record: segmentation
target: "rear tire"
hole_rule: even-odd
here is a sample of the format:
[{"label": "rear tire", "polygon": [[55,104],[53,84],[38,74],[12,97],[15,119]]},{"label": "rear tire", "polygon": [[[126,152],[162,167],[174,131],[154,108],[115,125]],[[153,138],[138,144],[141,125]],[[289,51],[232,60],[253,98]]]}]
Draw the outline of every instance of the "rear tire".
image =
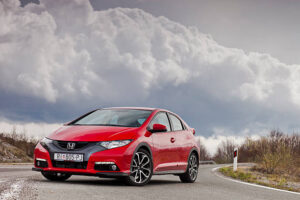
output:
[{"label": "rear tire", "polygon": [[71,176],[72,175],[63,173],[51,172],[41,172],[42,175],[47,179],[53,181],[64,181],[71,177]]},{"label": "rear tire", "polygon": [[142,186],[147,184],[151,179],[153,172],[153,165],[151,156],[149,152],[143,149],[139,149],[135,154],[133,157],[130,169],[130,176],[124,178],[127,185],[138,186]]},{"label": "rear tire", "polygon": [[188,161],[187,171],[183,174],[179,175],[181,182],[186,183],[192,183],[196,181],[198,173],[199,162],[197,157],[195,153],[191,153],[191,154]]}]

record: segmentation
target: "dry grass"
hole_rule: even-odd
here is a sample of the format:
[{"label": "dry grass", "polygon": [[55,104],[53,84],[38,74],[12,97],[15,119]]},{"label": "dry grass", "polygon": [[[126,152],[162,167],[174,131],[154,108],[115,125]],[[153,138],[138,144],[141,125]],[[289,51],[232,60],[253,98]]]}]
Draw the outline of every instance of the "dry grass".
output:
[{"label": "dry grass", "polygon": [[[253,140],[249,138],[241,145],[239,146],[238,161],[241,162],[253,162],[258,164],[256,170],[262,173],[276,175],[287,174],[296,178],[300,180],[300,134],[295,134],[291,135],[285,134],[279,131],[274,130],[267,136],[263,136],[257,140]],[[234,143],[231,141],[226,141],[219,146],[216,154],[214,157],[215,161],[219,163],[231,163],[233,159],[233,155]]]},{"label": "dry grass", "polygon": [[279,131],[272,131],[269,136],[262,137],[258,140],[247,139],[245,143],[239,147],[239,162],[253,162],[258,163],[257,169],[262,172],[269,174],[281,174],[285,173],[300,178],[300,134],[289,135],[285,134]]},{"label": "dry grass", "polygon": [[299,180],[292,176],[287,174],[280,174],[282,175],[274,174],[268,174],[256,171],[255,167],[253,168],[248,167],[240,168],[235,172],[233,171],[232,167],[224,167],[219,169],[219,171],[226,176],[227,176],[247,182],[253,183],[270,187],[292,191],[300,192],[300,184]]},{"label": "dry grass", "polygon": [[29,138],[24,134],[18,134],[14,131],[10,134],[0,133],[0,162],[28,162],[32,161],[33,153],[35,147],[38,141],[39,140],[37,140],[33,138]]}]

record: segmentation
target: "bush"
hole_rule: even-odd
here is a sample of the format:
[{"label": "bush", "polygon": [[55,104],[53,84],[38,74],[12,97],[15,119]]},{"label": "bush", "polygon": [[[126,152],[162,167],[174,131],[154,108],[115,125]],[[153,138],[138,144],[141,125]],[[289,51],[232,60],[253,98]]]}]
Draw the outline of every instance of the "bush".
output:
[{"label": "bush", "polygon": [[[16,147],[17,147],[26,153],[27,156],[32,157],[33,157],[34,149],[36,145],[38,142],[38,140],[32,137],[30,138],[25,135],[25,133],[23,134],[17,134],[15,130],[14,128],[11,134],[4,133],[0,133],[0,141],[6,142]],[[0,149],[0,155],[1,153],[1,152],[5,149]]]},{"label": "bush", "polygon": [[233,158],[235,143],[231,141],[227,139],[227,140],[222,142],[218,147],[217,151],[213,159],[218,163],[229,163],[233,162]]},{"label": "bush", "polygon": [[[260,137],[258,140],[247,138],[243,144],[239,146],[238,158],[238,162],[254,162],[259,164],[258,169],[266,173],[285,173],[296,176],[300,178],[300,135],[298,134],[289,135],[277,130],[272,130],[269,135]],[[228,140],[221,143],[217,150],[217,152],[214,157],[214,160],[218,163],[233,163],[233,153],[235,145],[234,145],[233,141]]]},{"label": "bush", "polygon": [[299,174],[300,166],[300,134],[287,135],[277,130],[272,130],[268,136],[263,136],[257,140],[253,140],[248,138],[239,148],[239,162],[255,162],[260,164],[261,169],[267,173],[280,173]]}]

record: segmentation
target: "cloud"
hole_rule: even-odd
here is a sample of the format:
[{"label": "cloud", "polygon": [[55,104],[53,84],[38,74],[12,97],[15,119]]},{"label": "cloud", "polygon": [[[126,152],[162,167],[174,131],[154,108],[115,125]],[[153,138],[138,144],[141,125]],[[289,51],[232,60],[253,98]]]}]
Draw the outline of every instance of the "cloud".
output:
[{"label": "cloud", "polygon": [[30,122],[32,123],[17,122],[13,122],[6,119],[1,119],[0,124],[0,133],[11,133],[14,131],[18,134],[24,134],[28,136],[29,137],[33,137],[39,139],[40,139],[48,135],[52,132],[59,128],[63,124],[56,124],[40,123],[36,123]]},{"label": "cloud", "polygon": [[217,127],[231,131],[247,129],[256,130],[257,125],[263,129],[272,127],[296,128],[299,121],[300,95],[300,65],[288,65],[267,54],[252,52],[247,53],[242,50],[221,46],[209,35],[204,34],[194,27],[187,27],[163,17],[156,17],[139,9],[116,8],[103,11],[94,11],[88,0],[69,1],[65,0],[54,1],[48,0],[41,0],[39,5],[29,4],[22,8],[18,0],[1,0],[0,5],[0,90],[7,93],[41,100],[48,105],[58,105],[64,109],[69,106],[88,107],[85,103],[105,105],[151,105],[169,108],[184,115],[192,125],[204,132],[212,132]]},{"label": "cloud", "polygon": [[237,147],[243,144],[246,139],[246,138],[250,138],[254,140],[256,140],[260,138],[260,135],[247,135],[247,137],[243,136],[239,136],[235,134],[233,135],[214,135],[206,137],[202,136],[197,136],[196,138],[201,141],[201,143],[212,157],[217,151],[217,149],[222,143],[223,142],[229,141],[236,145]]}]

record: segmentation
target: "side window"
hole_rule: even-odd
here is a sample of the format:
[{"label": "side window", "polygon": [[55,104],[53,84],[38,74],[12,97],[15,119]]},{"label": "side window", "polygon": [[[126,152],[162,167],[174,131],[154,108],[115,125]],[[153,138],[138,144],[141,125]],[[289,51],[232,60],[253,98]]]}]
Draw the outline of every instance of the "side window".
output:
[{"label": "side window", "polygon": [[152,129],[153,125],[154,124],[161,124],[166,126],[167,130],[168,131],[172,130],[170,128],[170,124],[166,113],[165,112],[161,112],[159,113],[154,117],[150,123],[150,126]]},{"label": "side window", "polygon": [[171,114],[169,114],[171,122],[173,126],[173,131],[176,131],[183,130],[183,127],[181,121],[175,116]]}]

